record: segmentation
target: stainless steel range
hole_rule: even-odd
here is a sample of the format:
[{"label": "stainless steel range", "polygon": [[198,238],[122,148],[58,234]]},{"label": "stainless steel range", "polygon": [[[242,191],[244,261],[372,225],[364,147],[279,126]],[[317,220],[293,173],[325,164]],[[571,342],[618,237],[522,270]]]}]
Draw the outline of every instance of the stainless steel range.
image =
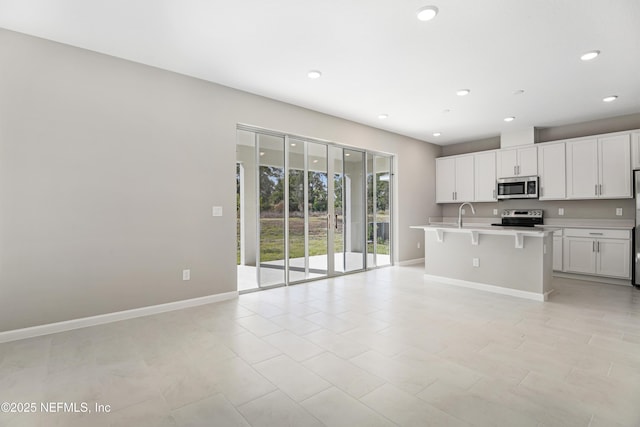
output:
[{"label": "stainless steel range", "polygon": [[543,224],[543,209],[506,209],[502,211],[501,218],[501,223],[491,225],[498,226],[502,226],[533,227],[537,225]]}]

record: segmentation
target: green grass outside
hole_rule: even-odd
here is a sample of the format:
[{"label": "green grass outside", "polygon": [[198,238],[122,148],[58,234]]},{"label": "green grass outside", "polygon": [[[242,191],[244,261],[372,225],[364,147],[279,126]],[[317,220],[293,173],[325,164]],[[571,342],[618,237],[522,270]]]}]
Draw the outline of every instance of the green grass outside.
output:
[{"label": "green grass outside", "polygon": [[[284,218],[260,218],[261,231],[260,236],[261,262],[280,260],[284,259]],[[326,215],[309,217],[309,256],[327,254],[327,219]],[[290,258],[300,258],[304,257],[304,218],[293,217],[289,219]],[[335,253],[343,251],[343,238],[341,234],[335,233],[334,249]],[[377,250],[379,254],[389,254],[389,242],[378,240]],[[237,230],[237,263],[240,264],[240,225],[238,219]],[[369,242],[367,246],[369,253],[373,252],[373,242]],[[338,216],[338,229],[342,229],[342,218]]]}]

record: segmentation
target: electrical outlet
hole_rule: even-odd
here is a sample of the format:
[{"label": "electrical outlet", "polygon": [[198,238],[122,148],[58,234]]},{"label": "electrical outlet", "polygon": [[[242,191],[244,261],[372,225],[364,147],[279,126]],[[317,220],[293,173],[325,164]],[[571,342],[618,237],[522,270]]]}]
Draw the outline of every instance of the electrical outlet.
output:
[{"label": "electrical outlet", "polygon": [[558,215],[560,216],[564,216],[564,208],[559,208],[558,211]]},{"label": "electrical outlet", "polygon": [[421,247],[421,243],[419,242],[417,242],[417,248],[420,249]]},{"label": "electrical outlet", "polygon": [[466,210],[463,208],[461,211],[462,215],[465,215],[466,214]]},{"label": "electrical outlet", "polygon": [[621,208],[616,208],[616,216],[622,216],[623,214],[623,209]]},{"label": "electrical outlet", "polygon": [[186,269],[182,271],[182,280],[185,281],[189,281],[190,279],[190,269]]},{"label": "electrical outlet", "polygon": [[223,214],[223,210],[221,206],[213,206],[212,211],[212,216],[217,217],[221,217]]},{"label": "electrical outlet", "polygon": [[473,258],[472,263],[473,267],[479,267],[479,258]]},{"label": "electrical outlet", "polygon": [[498,215],[498,209],[493,209],[493,215]]}]

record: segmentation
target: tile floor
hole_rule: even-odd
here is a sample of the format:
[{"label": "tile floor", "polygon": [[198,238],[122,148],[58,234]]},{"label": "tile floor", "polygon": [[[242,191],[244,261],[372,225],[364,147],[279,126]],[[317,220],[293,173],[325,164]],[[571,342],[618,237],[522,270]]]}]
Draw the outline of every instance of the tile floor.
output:
[{"label": "tile floor", "polygon": [[[87,402],[93,413],[0,414],[1,426],[397,426],[640,426],[640,291],[625,287],[557,279],[551,301],[542,303],[426,282],[419,266],[388,268],[340,278],[244,295],[236,300],[0,345],[0,402]],[[110,413],[95,413],[95,403],[111,406]]]}]

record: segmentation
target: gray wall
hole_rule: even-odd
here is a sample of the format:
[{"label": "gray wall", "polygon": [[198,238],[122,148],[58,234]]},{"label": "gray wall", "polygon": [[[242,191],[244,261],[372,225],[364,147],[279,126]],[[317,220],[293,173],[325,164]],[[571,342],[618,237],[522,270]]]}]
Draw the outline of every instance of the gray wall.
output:
[{"label": "gray wall", "polygon": [[448,156],[490,150],[500,148],[500,136],[490,138],[443,146],[442,149],[442,156]]},{"label": "gray wall", "polygon": [[[434,202],[435,181],[434,158],[440,155],[441,147],[177,74],[5,30],[0,30],[0,293],[0,331],[215,294],[236,290],[235,211],[235,148],[236,126],[239,122],[396,154],[396,260],[409,260],[423,257],[416,244],[424,236],[408,228],[442,212]],[[223,206],[224,217],[211,217],[211,206]],[[191,268],[191,281],[181,281],[181,269]]]}]

